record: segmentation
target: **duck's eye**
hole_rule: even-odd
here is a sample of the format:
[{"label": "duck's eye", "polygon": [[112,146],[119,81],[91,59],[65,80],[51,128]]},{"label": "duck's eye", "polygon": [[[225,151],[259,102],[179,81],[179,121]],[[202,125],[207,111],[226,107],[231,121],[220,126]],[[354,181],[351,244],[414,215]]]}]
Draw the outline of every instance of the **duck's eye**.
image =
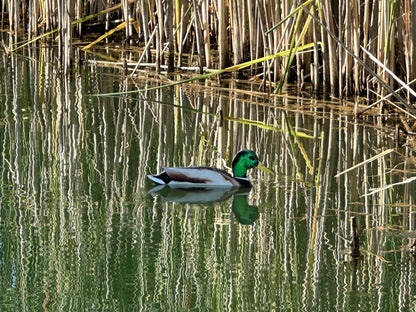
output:
[{"label": "duck's eye", "polygon": [[249,159],[251,160],[255,160],[255,157],[254,156],[250,156]]}]

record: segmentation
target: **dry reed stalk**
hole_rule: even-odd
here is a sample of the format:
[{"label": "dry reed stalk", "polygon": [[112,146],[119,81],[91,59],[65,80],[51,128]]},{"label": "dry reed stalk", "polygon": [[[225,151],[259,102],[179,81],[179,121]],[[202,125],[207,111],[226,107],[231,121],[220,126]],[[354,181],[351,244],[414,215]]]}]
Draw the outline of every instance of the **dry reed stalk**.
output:
[{"label": "dry reed stalk", "polygon": [[179,31],[177,34],[178,57],[178,62],[177,66],[180,67],[182,66],[182,52],[184,45],[182,41],[182,39],[184,35],[184,24],[185,6],[183,2],[181,0],[181,5],[180,14],[178,18],[177,16],[177,28],[179,24]]},{"label": "dry reed stalk", "polygon": [[[383,31],[379,32],[378,31],[377,44],[377,51],[376,58],[382,61],[383,64],[386,64],[385,44],[386,38],[386,33]],[[379,29],[383,30],[386,29],[387,25],[387,15],[385,11],[388,9],[387,2],[386,0],[382,0],[380,3],[381,5],[380,10],[378,14],[379,25]],[[385,72],[379,68],[376,72],[382,79],[386,81],[387,77]],[[383,96],[384,94],[384,90],[380,85],[377,91],[378,93],[379,94]]]},{"label": "dry reed stalk", "polygon": [[34,36],[37,36],[38,34],[38,22],[37,24],[38,18],[38,5],[37,1],[30,1],[28,5],[29,5],[28,9],[29,9],[28,31],[28,38],[31,39],[33,35]]},{"label": "dry reed stalk", "polygon": [[72,25],[73,7],[69,0],[60,0],[58,3],[58,9],[59,35],[59,42],[60,58],[64,72],[67,73],[71,65],[72,55]]},{"label": "dry reed stalk", "polygon": [[194,21],[194,27],[196,35],[196,41],[198,56],[198,64],[200,68],[200,72],[202,75],[203,71],[203,68],[205,64],[204,58],[203,47],[203,36],[202,34],[200,12],[199,7],[196,0],[192,0],[193,5]]},{"label": "dry reed stalk", "polygon": [[[277,53],[284,46],[284,42],[283,37],[288,29],[287,28],[283,31],[281,27],[280,27],[273,31],[272,36],[269,35],[270,39],[271,48],[273,49],[273,53]],[[283,65],[283,59],[275,59],[272,64],[273,82],[277,82],[282,71]],[[282,21],[284,17],[282,13],[281,5],[276,2],[274,10],[274,14],[271,19],[270,23],[273,24]]]},{"label": "dry reed stalk", "polygon": [[405,54],[409,56],[408,57],[409,61],[408,62],[409,64],[407,72],[407,81],[409,81],[415,77],[416,75],[416,2],[412,0],[410,8],[406,11],[407,13],[410,17],[409,21],[410,27],[407,38],[408,38],[409,42],[408,53]]},{"label": "dry reed stalk", "polygon": [[9,12],[9,27],[11,36],[13,36],[14,42],[17,42],[17,35],[18,37],[20,19],[19,18],[20,14],[19,13],[20,1],[13,1],[9,0],[8,4]]},{"label": "dry reed stalk", "polygon": [[[103,20],[105,23],[105,30],[107,33],[110,29],[110,16],[111,18],[110,12],[108,12],[105,14],[105,18],[104,16],[101,16],[97,19],[102,22]],[[97,6],[100,6],[100,12],[103,8],[104,10],[104,3],[98,1]],[[111,7],[111,0],[107,0],[106,8],[107,7]],[[102,5],[102,9],[101,7]]]},{"label": "dry reed stalk", "polygon": [[[313,61],[311,65],[310,73],[312,82],[315,90],[318,92],[320,89],[319,65],[320,64],[319,55],[319,48],[317,44],[320,33],[319,33],[322,29],[315,24],[317,24],[315,20],[312,21],[313,25],[313,40],[314,44]],[[318,13],[319,18],[322,23],[322,18],[321,13],[320,6],[318,7],[313,1],[312,5],[314,13],[314,14]],[[305,80],[301,77],[301,84]],[[324,50],[324,45],[322,49]],[[325,83],[324,81],[324,85],[325,87]],[[319,6],[319,1],[318,4]]]},{"label": "dry reed stalk", "polygon": [[129,5],[128,0],[121,0],[122,6],[123,15],[123,19],[125,22],[126,23],[125,30],[126,41],[129,43],[130,43],[132,32],[132,28],[130,22],[129,22],[132,16],[131,17],[131,13],[129,9]]},{"label": "dry reed stalk", "polygon": [[231,19],[230,17],[231,23],[231,32],[232,44],[233,60],[233,64],[236,65],[240,63],[242,58],[241,55],[240,45],[241,39],[240,37],[241,31],[239,18],[241,17],[241,12],[238,11],[238,9],[237,0],[232,0],[230,1],[231,5],[231,9],[230,11]]},{"label": "dry reed stalk", "polygon": [[[369,44],[370,33],[371,21],[371,6],[370,4],[367,0],[364,4],[363,17],[362,35],[363,35],[362,45],[367,49],[370,49]],[[360,78],[363,83],[363,87],[366,87],[369,83],[369,76],[364,72],[362,72]],[[367,60],[368,59],[367,55],[363,55],[363,61],[367,66],[371,66]]]},{"label": "dry reed stalk", "polygon": [[248,39],[248,22],[247,3],[244,1],[238,1],[237,4],[241,13],[240,23],[241,35],[240,50],[241,48],[241,58],[243,62],[249,60],[248,58],[249,54]]},{"label": "dry reed stalk", "polygon": [[[175,0],[175,7],[174,5],[175,13],[175,32],[178,33],[178,28],[182,23],[182,9],[183,5],[182,4],[182,0]],[[178,50],[178,48],[181,43],[180,37],[177,34],[176,39],[177,50]]]},{"label": "dry reed stalk", "polygon": [[[29,38],[59,28],[61,53],[71,50],[73,32],[69,21],[94,15],[95,21],[105,23],[106,32],[110,30],[117,19],[121,18],[127,23],[123,37],[130,45],[137,37],[140,45],[149,47],[146,51],[146,61],[151,63],[152,51],[155,51],[157,68],[167,64],[172,71],[174,53],[178,53],[178,66],[182,66],[182,53],[190,53],[197,58],[201,69],[215,67],[213,48],[218,50],[220,68],[227,68],[230,62],[236,64],[274,54],[292,47],[294,54],[298,45],[316,42],[312,55],[290,55],[285,58],[265,61],[261,67],[264,85],[281,80],[285,82],[298,81],[300,86],[309,77],[316,90],[322,85],[333,94],[360,94],[367,88],[374,89],[374,94],[385,95],[387,90],[381,83],[376,82],[356,57],[373,71],[376,67],[360,49],[360,44],[405,82],[413,80],[416,74],[416,32],[416,1],[400,1],[377,0],[360,3],[342,0],[338,3],[331,1],[302,1],[284,0],[276,2],[268,0],[253,1],[221,0],[138,0],[134,1],[117,0],[115,6],[111,0],[92,0],[88,1],[50,0],[35,1],[9,0],[2,3],[3,12],[7,11],[8,23],[13,42],[17,42],[17,38],[29,32]],[[377,73],[392,87],[397,83],[377,65]],[[78,37],[82,35],[82,28],[87,19],[76,24]],[[251,75],[258,75],[259,64],[251,67]],[[158,29],[154,40],[148,39],[157,25]],[[137,35],[133,30],[130,18],[136,21]],[[69,53],[62,57],[67,67],[70,58]],[[168,58],[163,58],[163,46],[168,48]],[[110,13],[109,8],[118,8]],[[301,4],[305,13],[300,12]],[[216,44],[211,45],[215,38]]]},{"label": "dry reed stalk", "polygon": [[[352,39],[352,49],[355,55],[359,55],[360,53],[361,35],[361,28],[357,27],[353,27],[353,24],[352,27],[352,34],[353,32]],[[360,8],[358,3],[356,1],[352,1],[351,4],[351,14],[352,18],[355,22],[354,24],[358,23],[361,24],[359,12]],[[361,69],[358,65],[358,63],[354,59],[352,71],[353,81],[355,82],[359,81],[359,73]],[[359,94],[361,91],[361,85],[358,83],[354,83],[353,88],[355,92],[355,94]]]},{"label": "dry reed stalk", "polygon": [[[406,71],[406,80],[411,81],[416,74],[416,13],[416,2],[413,1],[410,3],[407,1],[404,2],[404,12],[403,21],[405,32],[403,42],[404,45],[403,50],[408,52],[404,54],[404,60]],[[410,94],[408,92],[407,97],[410,98]]]},{"label": "dry reed stalk", "polygon": [[151,40],[152,40],[157,30],[158,27],[157,24],[154,30],[149,39],[149,41],[146,45],[136,65],[131,74],[132,77],[134,75],[136,70],[140,64],[146,54],[150,51],[149,47],[150,47]]},{"label": "dry reed stalk", "polygon": [[46,30],[48,31],[53,29],[55,25],[54,20],[54,15],[49,13],[54,12],[55,12],[56,6],[55,8],[54,2],[53,2],[50,0],[45,0],[44,6],[43,17],[45,21],[46,26]]},{"label": "dry reed stalk", "polygon": [[[339,91],[343,89],[339,84],[342,79],[339,79],[339,66],[337,54],[337,46],[335,41],[331,38],[330,33],[336,34],[334,15],[332,10],[332,6],[328,3],[322,3],[322,17],[323,23],[322,25],[326,25],[329,31],[325,31],[323,27],[320,26],[321,39],[323,43],[323,51],[324,55],[323,60],[324,75],[323,73],[324,81],[324,86],[330,89],[331,94],[343,94]],[[327,76],[329,76],[329,81],[327,80]]]},{"label": "dry reed stalk", "polygon": [[[298,87],[302,88],[305,80],[304,75],[309,71],[311,77],[311,81],[317,93],[318,89],[319,91],[320,82],[319,76],[317,71],[319,67],[319,58],[317,54],[320,49],[318,42],[319,42],[319,28],[317,28],[315,24],[317,22],[310,16],[316,16],[317,14],[316,8],[313,2],[310,4],[308,4],[309,10],[310,15],[307,15],[304,23],[302,31],[297,38],[297,43],[303,45],[313,41],[314,45],[314,50],[312,54],[308,53],[300,54],[296,55],[296,72],[297,78],[296,78]],[[305,68],[305,64],[311,64],[309,69]],[[313,62],[311,58],[315,56],[314,60]]]},{"label": "dry reed stalk", "polygon": [[162,45],[163,35],[163,27],[164,23],[163,18],[163,11],[162,0],[156,0],[156,10],[158,19],[157,22],[159,26],[157,33],[156,40],[156,61],[155,59],[156,65],[156,70],[158,74],[160,71],[160,66],[162,61],[161,59],[163,55],[161,53],[163,49]]},{"label": "dry reed stalk", "polygon": [[173,0],[168,0],[167,3],[167,12],[168,10],[167,19],[167,26],[168,56],[168,72],[173,72],[174,70],[174,44],[173,23],[173,10],[174,12],[173,4],[174,6]]},{"label": "dry reed stalk", "polygon": [[[396,33],[396,27],[400,19],[397,19],[397,7],[398,1],[390,1],[389,5],[390,7],[388,14],[388,26],[386,30],[386,36],[387,36],[385,45],[386,55],[387,60],[386,64],[391,71],[396,72],[397,66],[396,57],[399,56],[399,51],[396,51],[396,46],[403,40],[400,40],[400,33]],[[391,86],[395,88],[396,82],[394,78],[389,75],[389,79],[388,81]],[[397,38],[397,41],[393,40]]]},{"label": "dry reed stalk", "polygon": [[[81,49],[85,51],[86,51],[90,49],[90,48],[103,40],[105,40],[114,33],[122,29],[126,29],[125,28],[127,24],[126,22],[122,22],[114,28],[109,31],[105,34],[101,36],[97,39]],[[131,18],[129,22],[132,24],[136,22],[132,19]]]},{"label": "dry reed stalk", "polygon": [[218,42],[219,48],[218,46],[219,52],[219,69],[223,69],[229,66],[229,51],[227,31],[228,23],[227,15],[226,0],[218,0],[218,11],[217,15],[218,21]]},{"label": "dry reed stalk", "polygon": [[[146,46],[149,46],[153,37],[152,35],[150,39],[149,38],[149,34],[150,34],[148,26],[148,13],[147,2],[146,0],[142,0],[139,2],[140,12],[142,14],[138,14],[139,17],[141,17],[141,23],[138,24],[142,25],[142,28],[144,38],[144,42]],[[145,55],[145,59],[147,62],[151,62],[152,55],[150,49],[145,50],[147,51]]]},{"label": "dry reed stalk", "polygon": [[[271,45],[272,39],[266,35],[266,31],[270,28],[271,25],[268,25],[266,21],[266,13],[267,9],[265,9],[264,5],[264,1],[260,1],[262,2],[257,3],[258,7],[258,14],[261,36],[262,37],[259,41],[263,42],[262,46],[259,42],[260,52],[261,55],[266,55],[270,54],[269,48]],[[271,76],[270,63],[271,62],[265,61],[263,67],[263,87],[266,87],[267,81],[272,82]]]},{"label": "dry reed stalk", "polygon": [[[83,11],[83,4],[82,0],[76,0],[76,4],[74,10],[75,8],[75,15],[74,17],[77,21],[77,19],[81,19],[84,16]],[[76,32],[79,37],[83,36],[82,35],[82,23],[79,23],[76,27]]]},{"label": "dry reed stalk", "polygon": [[[247,57],[249,57],[249,59],[255,59],[256,52],[255,47],[255,30],[254,26],[255,22],[254,18],[255,12],[252,11],[255,6],[254,5],[253,0],[248,0],[247,3],[247,8],[248,6],[247,13],[247,19],[248,25],[247,23],[248,43],[248,53]],[[251,67],[251,75],[255,74],[254,73],[253,67]]]},{"label": "dry reed stalk", "polygon": [[203,41],[205,56],[205,64],[207,68],[211,68],[212,64],[212,60],[210,42],[210,18],[209,5],[208,1],[205,1],[201,3],[201,15],[203,34]]},{"label": "dry reed stalk", "polygon": [[[4,29],[4,20],[5,14],[1,14],[1,29]],[[2,1],[1,10],[1,12],[6,12],[5,7],[6,2],[4,1]]]}]

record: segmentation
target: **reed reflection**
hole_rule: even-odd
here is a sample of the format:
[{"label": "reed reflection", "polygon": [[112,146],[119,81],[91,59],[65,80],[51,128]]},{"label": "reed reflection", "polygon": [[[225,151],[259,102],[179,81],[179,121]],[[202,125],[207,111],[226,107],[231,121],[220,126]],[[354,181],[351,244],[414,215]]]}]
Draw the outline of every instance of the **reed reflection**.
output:
[{"label": "reed reflection", "polygon": [[[70,304],[80,311],[91,310],[91,303],[109,310],[151,309],[160,311],[184,309],[203,311],[270,311],[279,307],[291,307],[295,310],[349,310],[361,298],[360,307],[367,310],[389,310],[391,302],[400,300],[399,310],[406,310],[416,289],[409,281],[415,279],[416,265],[407,250],[402,250],[415,231],[414,212],[415,183],[407,183],[415,174],[413,149],[406,147],[382,155],[393,146],[383,131],[357,123],[354,119],[342,116],[323,102],[299,98],[295,103],[288,98],[265,99],[255,92],[239,93],[234,86],[223,90],[211,87],[209,80],[191,90],[179,86],[173,90],[150,90],[134,97],[93,97],[85,95],[131,89],[130,80],[120,80],[117,75],[104,75],[94,66],[67,81],[53,76],[52,60],[45,57],[42,62],[31,62],[4,58],[0,92],[4,94],[0,116],[0,137],[2,144],[0,155],[0,288],[0,310],[24,309],[70,311]],[[146,176],[164,166],[210,166],[226,168],[235,153],[244,148],[254,149],[265,164],[279,173],[275,178],[259,170],[249,171],[254,187],[250,190],[200,190],[193,192],[169,189],[152,190],[161,194],[152,198]],[[351,287],[349,265],[340,265],[338,260],[349,243],[349,220],[353,214],[362,227],[360,252],[368,251],[356,271],[359,298]],[[218,108],[222,110],[224,127],[218,127]],[[164,199],[178,204],[161,204]],[[379,290],[376,294],[372,289],[375,284]],[[378,193],[369,195],[375,187]],[[289,110],[286,117],[281,110]]]}]

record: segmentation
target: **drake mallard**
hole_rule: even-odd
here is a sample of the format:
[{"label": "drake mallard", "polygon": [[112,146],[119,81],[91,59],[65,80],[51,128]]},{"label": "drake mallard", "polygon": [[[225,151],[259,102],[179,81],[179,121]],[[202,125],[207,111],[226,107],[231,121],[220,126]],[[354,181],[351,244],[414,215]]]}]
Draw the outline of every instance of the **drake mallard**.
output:
[{"label": "drake mallard", "polygon": [[247,170],[257,167],[259,164],[259,160],[255,152],[248,150],[242,150],[236,154],[233,160],[232,165],[233,176],[224,170],[212,167],[163,167],[164,171],[157,175],[148,175],[148,178],[155,183],[161,185],[168,185],[174,187],[240,187],[253,187],[247,176]]}]

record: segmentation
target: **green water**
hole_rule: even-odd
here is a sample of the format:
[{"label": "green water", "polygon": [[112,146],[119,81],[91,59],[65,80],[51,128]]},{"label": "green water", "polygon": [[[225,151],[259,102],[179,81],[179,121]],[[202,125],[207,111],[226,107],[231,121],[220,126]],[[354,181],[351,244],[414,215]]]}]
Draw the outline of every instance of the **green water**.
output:
[{"label": "green water", "polygon": [[[85,63],[69,79],[55,72],[53,55],[39,53],[34,60],[1,56],[0,89],[0,311],[399,311],[415,310],[415,278],[416,262],[407,248],[415,238],[414,182],[389,186],[412,177],[414,170],[412,143],[402,138],[397,148],[395,135],[384,126],[374,127],[379,121],[370,119],[356,120],[347,114],[339,112],[336,105],[289,96],[274,98],[257,93],[257,85],[239,91],[235,81],[219,86],[212,80],[189,86],[109,97],[96,97],[91,94],[125,91],[155,86],[159,82],[145,75],[133,80],[118,70]],[[160,172],[162,166],[208,165],[222,167],[229,166],[235,152],[246,148],[256,150],[260,159],[275,175],[256,170],[249,172],[254,188],[234,193],[203,192],[196,193],[167,189],[153,192],[154,185],[145,178],[147,174]],[[350,243],[350,219],[353,215],[358,219],[361,254],[359,261],[353,261],[344,253]],[[334,175],[390,148],[394,151],[337,177]],[[292,137],[287,130],[290,126],[305,136]],[[382,186],[374,195],[363,196]],[[159,83],[167,83],[166,77],[161,76]]]}]

